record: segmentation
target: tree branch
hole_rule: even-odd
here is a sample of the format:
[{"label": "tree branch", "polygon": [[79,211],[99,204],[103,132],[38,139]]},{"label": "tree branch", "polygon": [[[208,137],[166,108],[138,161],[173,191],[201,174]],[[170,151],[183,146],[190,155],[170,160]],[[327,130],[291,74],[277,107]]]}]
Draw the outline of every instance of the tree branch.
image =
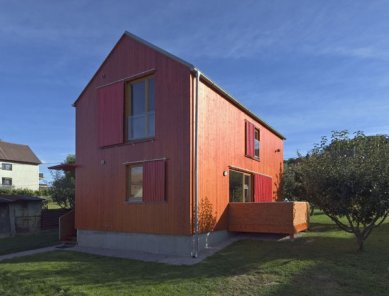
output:
[{"label": "tree branch", "polygon": [[388,210],[381,221],[374,226],[377,227],[381,225],[389,215],[389,210]]},{"label": "tree branch", "polygon": [[350,233],[354,233],[351,228],[347,226],[347,225],[339,221],[339,219],[338,219],[334,216],[327,213],[325,214],[330,217],[332,221],[333,220],[338,226],[338,227],[345,231]]}]

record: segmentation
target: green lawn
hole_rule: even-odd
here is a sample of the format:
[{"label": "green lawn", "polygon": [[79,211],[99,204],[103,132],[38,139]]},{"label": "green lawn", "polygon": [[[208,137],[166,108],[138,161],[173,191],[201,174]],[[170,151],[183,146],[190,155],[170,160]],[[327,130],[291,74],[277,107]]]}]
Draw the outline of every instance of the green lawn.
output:
[{"label": "green lawn", "polygon": [[360,254],[356,252],[356,245],[353,237],[340,231],[321,214],[316,214],[312,220],[312,230],[303,237],[294,241],[277,242],[243,241],[234,244],[199,264],[192,266],[177,266],[95,256],[62,251],[38,255],[0,263],[0,295],[388,295],[389,281],[389,223],[384,224],[373,233],[366,244],[366,251]]},{"label": "green lawn", "polygon": [[[30,234],[18,235],[14,237],[0,239],[0,255],[34,249],[53,245],[58,244],[58,230],[49,230],[47,231],[42,231],[38,233],[34,234]],[[0,269],[1,271],[1,264]]]}]

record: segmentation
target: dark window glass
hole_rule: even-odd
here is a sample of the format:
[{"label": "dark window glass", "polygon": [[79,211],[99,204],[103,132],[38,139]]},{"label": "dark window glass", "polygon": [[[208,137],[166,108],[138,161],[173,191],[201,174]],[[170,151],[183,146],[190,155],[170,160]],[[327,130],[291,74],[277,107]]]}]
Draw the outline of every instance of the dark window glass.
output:
[{"label": "dark window glass", "polygon": [[2,169],[5,170],[10,170],[11,172],[12,168],[12,164],[6,163],[2,163]]},{"label": "dark window glass", "polygon": [[145,112],[145,81],[141,81],[131,85],[131,114],[132,116],[137,115],[143,115]]},{"label": "dark window glass", "polygon": [[252,184],[251,179],[252,179],[250,174],[239,172],[232,170],[231,169],[229,174],[230,190],[230,202],[251,202],[252,200]]},{"label": "dark window glass", "polygon": [[128,132],[127,137],[128,140],[139,139],[149,137],[153,137],[155,134],[155,116],[154,81],[153,77],[129,84],[129,96],[126,100],[127,128]]},{"label": "dark window glass", "polygon": [[2,181],[2,185],[9,186],[13,185],[12,184],[12,178],[4,178],[3,176]]},{"label": "dark window glass", "polygon": [[258,129],[255,129],[254,146],[254,157],[259,159],[260,155],[260,133]]},{"label": "dark window glass", "polygon": [[154,79],[149,79],[148,96],[149,96],[148,105],[148,111],[154,111],[155,106],[154,105]]}]

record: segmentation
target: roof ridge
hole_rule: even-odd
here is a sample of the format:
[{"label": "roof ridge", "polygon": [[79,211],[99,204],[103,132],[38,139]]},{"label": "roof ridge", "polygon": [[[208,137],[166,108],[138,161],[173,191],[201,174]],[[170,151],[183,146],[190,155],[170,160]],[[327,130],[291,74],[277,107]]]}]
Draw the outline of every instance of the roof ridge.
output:
[{"label": "roof ridge", "polygon": [[205,79],[204,80],[213,87],[217,89],[224,96],[226,96],[229,101],[236,105],[242,110],[269,129],[272,132],[284,140],[285,138],[284,136],[251,111],[231,95],[205,75],[196,67],[192,64],[157,46],[143,39],[142,38],[127,31],[125,31],[112,49],[98,68],[95,73],[84,88],[76,100],[73,104],[73,107],[76,107],[76,104],[89,86],[94,78],[108,59],[118,45],[125,36],[130,38],[170,58],[182,64],[187,67],[190,71],[194,71],[198,70]]}]

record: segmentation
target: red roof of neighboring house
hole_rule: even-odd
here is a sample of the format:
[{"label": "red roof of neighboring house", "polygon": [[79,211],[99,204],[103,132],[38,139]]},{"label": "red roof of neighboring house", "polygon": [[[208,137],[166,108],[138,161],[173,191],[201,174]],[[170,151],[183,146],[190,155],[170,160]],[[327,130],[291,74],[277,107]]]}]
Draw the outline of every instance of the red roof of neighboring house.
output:
[{"label": "red roof of neighboring house", "polygon": [[25,163],[38,165],[42,163],[41,162],[28,145],[18,144],[1,141],[0,142],[0,159],[1,161],[5,161]]}]

